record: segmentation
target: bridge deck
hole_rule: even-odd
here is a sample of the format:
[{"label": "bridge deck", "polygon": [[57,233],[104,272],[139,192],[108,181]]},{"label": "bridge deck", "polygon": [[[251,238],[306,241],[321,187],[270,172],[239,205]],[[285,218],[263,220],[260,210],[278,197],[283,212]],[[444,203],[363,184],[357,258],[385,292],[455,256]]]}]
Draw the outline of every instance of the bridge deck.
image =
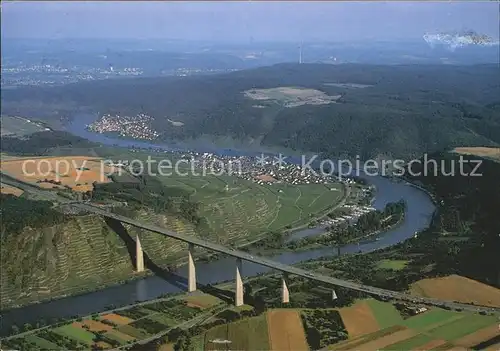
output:
[{"label": "bridge deck", "polygon": [[413,296],[406,293],[393,291],[369,286],[311,272],[303,269],[278,262],[262,257],[252,255],[246,252],[233,249],[195,237],[181,234],[171,231],[161,227],[144,223],[116,214],[106,211],[96,206],[85,204],[71,204],[73,206],[140,228],[153,232],[164,235],[214,251],[261,265],[283,272],[299,276],[332,286],[338,286],[379,296],[408,301],[420,304],[442,307],[447,307],[453,309],[461,309],[475,312],[500,313],[500,308],[472,305],[421,297]]}]

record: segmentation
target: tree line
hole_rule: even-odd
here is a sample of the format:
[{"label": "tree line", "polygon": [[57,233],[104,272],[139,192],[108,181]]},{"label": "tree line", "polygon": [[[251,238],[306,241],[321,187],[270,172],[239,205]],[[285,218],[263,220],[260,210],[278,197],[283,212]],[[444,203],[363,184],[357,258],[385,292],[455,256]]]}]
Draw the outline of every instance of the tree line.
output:
[{"label": "tree line", "polygon": [[49,201],[33,200],[15,196],[10,194],[0,194],[1,224],[2,239],[7,235],[18,233],[28,226],[34,228],[38,228],[55,225],[64,222],[67,216],[53,209],[53,203]]}]

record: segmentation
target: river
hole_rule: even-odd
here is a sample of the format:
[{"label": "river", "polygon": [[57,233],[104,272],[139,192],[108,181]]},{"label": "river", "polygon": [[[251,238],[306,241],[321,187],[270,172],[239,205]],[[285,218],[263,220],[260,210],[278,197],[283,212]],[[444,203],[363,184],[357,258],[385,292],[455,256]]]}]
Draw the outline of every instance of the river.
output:
[{"label": "river", "polygon": [[[0,334],[4,335],[13,324],[21,325],[25,323],[32,323],[42,318],[46,320],[77,315],[86,315],[103,310],[111,304],[118,306],[156,298],[168,292],[178,292],[182,289],[157,276],[151,276],[143,279],[81,295],[68,297],[44,303],[31,305],[3,312]],[[395,182],[383,177],[363,176],[367,181],[378,188],[373,206],[378,209],[383,209],[387,203],[405,200],[407,205],[406,214],[403,223],[395,229],[377,235],[361,242],[347,245],[340,249],[340,254],[361,252],[365,253],[393,245],[412,237],[416,231],[423,230],[429,226],[435,208],[429,196],[423,191],[402,182]],[[93,121],[94,115],[78,115],[66,129],[74,134],[96,142],[124,147],[161,148],[171,150],[181,150],[179,146],[173,147],[162,145],[114,138],[86,131],[85,126]],[[235,279],[235,260],[227,257],[209,262],[198,262],[196,266],[198,283],[209,284]],[[299,252],[286,252],[272,257],[272,259],[286,264],[293,264],[320,257],[337,255],[337,248],[322,248]],[[270,271],[271,269],[244,261],[241,274],[246,277]],[[229,155],[250,155],[256,153],[230,149],[219,150],[210,145],[196,147],[197,151],[206,151]],[[321,229],[315,228],[308,228],[294,234],[294,238],[318,234]],[[183,277],[187,277],[187,267],[183,266],[176,273]]]}]

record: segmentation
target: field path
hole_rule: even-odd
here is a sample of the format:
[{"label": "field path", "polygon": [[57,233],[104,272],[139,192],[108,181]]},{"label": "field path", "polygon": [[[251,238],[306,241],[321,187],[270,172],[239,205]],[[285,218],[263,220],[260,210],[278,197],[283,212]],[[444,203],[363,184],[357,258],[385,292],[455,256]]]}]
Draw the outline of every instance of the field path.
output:
[{"label": "field path", "polygon": [[500,335],[500,326],[496,323],[495,324],[485,328],[480,329],[475,332],[453,341],[453,344],[457,346],[466,348],[470,348],[485,341],[493,338]]},{"label": "field path", "polygon": [[[278,219],[280,211],[282,206],[281,203],[278,203],[278,205],[276,208],[276,213],[273,219],[267,226],[267,228],[270,228],[273,223]],[[277,201],[277,202],[279,201],[279,197]]]},{"label": "field path", "polygon": [[379,350],[385,347],[390,345],[410,338],[419,333],[413,330],[407,329],[405,330],[401,330],[383,337],[377,339],[372,341],[367,342],[361,345],[355,347],[350,350],[363,351],[370,351]]},{"label": "field path", "polygon": [[294,203],[297,207],[297,203],[300,199],[302,195],[302,193],[300,189],[300,188],[297,187],[297,189],[299,193],[298,197],[296,198]]},{"label": "field path", "polygon": [[324,193],[322,193],[316,197],[309,205],[308,207],[312,207],[312,206],[320,197],[324,195]]},{"label": "field path", "polygon": [[287,309],[268,310],[267,315],[268,329],[270,349],[276,351],[296,351],[309,350],[309,347],[307,343],[301,318],[298,311]]},{"label": "field path", "polygon": [[433,350],[439,346],[446,344],[446,340],[440,339],[436,340],[433,340],[423,345],[417,347],[412,350],[416,351],[422,351]]}]

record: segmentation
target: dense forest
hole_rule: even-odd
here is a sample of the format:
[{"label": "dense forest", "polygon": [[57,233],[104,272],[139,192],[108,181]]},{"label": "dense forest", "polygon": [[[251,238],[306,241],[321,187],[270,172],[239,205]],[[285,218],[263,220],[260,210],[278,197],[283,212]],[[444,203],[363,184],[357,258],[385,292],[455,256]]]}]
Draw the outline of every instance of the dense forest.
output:
[{"label": "dense forest", "polygon": [[36,132],[25,138],[22,138],[3,136],[1,140],[1,148],[2,152],[20,155],[27,155],[34,156],[45,155],[49,149],[57,147],[90,147],[95,146],[95,144],[83,138],[76,136],[64,131],[45,131],[41,132]]},{"label": "dense forest", "polygon": [[[402,65],[398,66],[305,64],[280,64],[272,66],[209,76],[147,78],[85,82],[60,87],[44,88],[25,88],[6,91],[3,95],[3,110],[16,114],[35,105],[39,111],[47,110],[55,118],[71,111],[86,110],[133,115],[142,112],[154,116],[154,128],[161,133],[160,139],[167,140],[182,139],[187,140],[203,137],[230,137],[241,141],[258,142],[267,146],[284,146],[292,149],[351,156],[360,155],[363,159],[385,153],[396,157],[417,156],[425,152],[442,150],[461,145],[500,145],[500,74],[496,65],[459,66],[443,65]],[[242,93],[246,90],[256,88],[270,88],[289,86],[316,89],[331,95],[342,95],[338,103],[325,105],[305,105],[289,108],[271,101],[251,100]],[[368,85],[362,88],[349,88],[336,86],[331,84],[352,83]],[[183,122],[183,126],[173,126],[167,119]]]},{"label": "dense forest", "polygon": [[[304,263],[310,269],[327,269],[343,279],[358,281],[368,285],[400,291],[407,290],[412,283],[422,279],[457,274],[500,288],[500,264],[497,256],[500,251],[500,223],[498,216],[500,205],[500,163],[488,160],[484,160],[480,167],[481,176],[473,177],[465,175],[446,176],[441,173],[442,169],[450,170],[452,162],[458,163],[460,155],[450,153],[437,153],[429,156],[438,162],[436,176],[433,169],[426,175],[417,177],[408,176],[407,179],[431,191],[436,201],[436,211],[430,226],[412,238],[388,248],[361,255],[343,255],[337,258],[324,258]],[[405,262],[405,266],[398,270],[380,269],[378,263],[382,260],[398,260]],[[471,165],[464,170],[469,173],[475,165]]]},{"label": "dense forest", "polygon": [[24,227],[29,226],[33,228],[50,226],[61,223],[65,220],[66,216],[58,211],[52,209],[53,205],[50,201],[29,200],[24,198],[8,194],[0,194],[0,201],[1,229],[2,237],[20,232]]},{"label": "dense forest", "polygon": [[[459,155],[452,153],[436,153],[428,157],[437,161],[436,174],[433,167],[425,176],[408,176],[407,179],[429,190],[435,197],[437,209],[429,228],[421,232],[417,236],[395,246],[367,255],[356,255],[346,259],[341,269],[338,262],[332,262],[332,266],[346,272],[345,278],[359,280],[367,284],[395,290],[405,290],[411,283],[424,278],[456,274],[480,281],[490,285],[500,287],[500,264],[497,256],[500,251],[500,223],[498,216],[500,205],[500,163],[484,159],[479,170],[482,176],[468,176],[475,165],[464,166],[465,172],[451,176],[443,175],[442,169],[449,171],[453,163],[459,163]],[[377,269],[376,262],[381,259],[402,260],[409,262],[405,268],[396,273]]]},{"label": "dense forest", "polygon": [[[476,172],[479,176],[471,176],[476,164],[471,162],[463,164],[464,172],[450,176],[443,175],[452,169],[453,162],[457,169],[460,156],[452,153],[437,153],[428,157],[437,161],[437,173],[431,163],[427,175],[408,178],[417,182],[435,194],[439,207],[431,226],[423,235],[425,240],[412,240],[401,245],[407,253],[423,252],[427,254],[421,257],[421,264],[429,263],[435,260],[436,270],[441,273],[455,273],[467,276],[500,287],[500,263],[498,255],[500,251],[500,222],[498,218],[500,206],[500,163],[484,159]],[[478,159],[472,156],[468,156],[463,159],[470,160]],[[421,165],[414,165],[416,171]]]},{"label": "dense forest", "polygon": [[209,227],[206,218],[199,216],[199,203],[194,201],[190,197],[191,193],[179,187],[165,186],[162,182],[153,176],[142,175],[135,178],[131,181],[119,181],[110,183],[94,184],[93,192],[86,195],[91,196],[92,200],[102,202],[115,201],[127,203],[127,207],[117,207],[113,210],[120,214],[130,217],[135,217],[137,212],[142,209],[150,209],[157,213],[166,213],[175,214],[195,225],[200,235],[208,235]]}]

